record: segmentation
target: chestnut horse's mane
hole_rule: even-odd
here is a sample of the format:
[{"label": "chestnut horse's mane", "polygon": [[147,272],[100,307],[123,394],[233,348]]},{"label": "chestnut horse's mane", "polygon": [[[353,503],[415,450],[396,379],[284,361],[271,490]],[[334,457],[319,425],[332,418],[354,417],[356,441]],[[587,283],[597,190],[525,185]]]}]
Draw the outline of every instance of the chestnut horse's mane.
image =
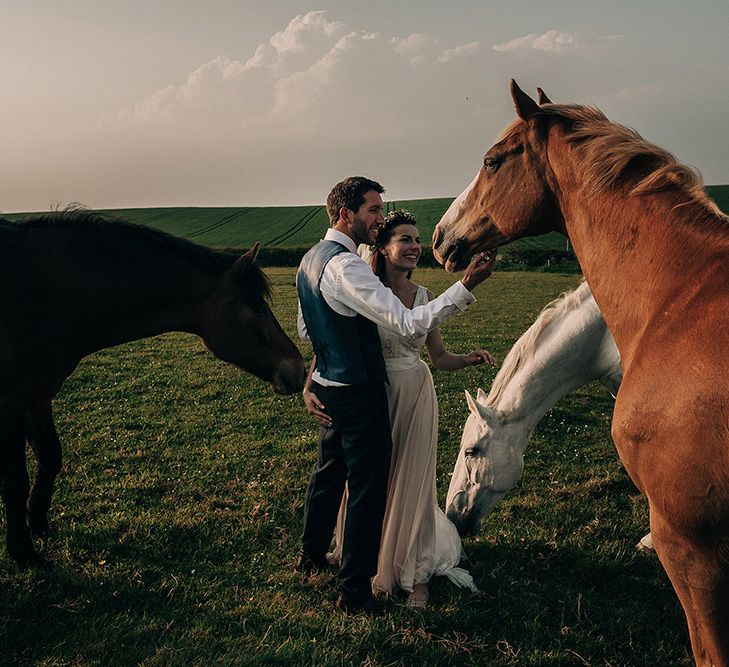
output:
[{"label": "chestnut horse's mane", "polygon": [[515,345],[511,348],[493,382],[488,397],[487,405],[494,405],[519,369],[534,356],[538,340],[548,326],[554,321],[568,312],[577,310],[592,293],[587,289],[579,289],[585,284],[583,280],[579,288],[565,293],[545,306],[535,321]]},{"label": "chestnut horse's mane", "polygon": [[[609,120],[596,108],[587,106],[563,104],[547,104],[540,106],[543,116],[566,119],[571,126],[566,135],[567,140],[577,147],[588,196],[597,196],[621,185],[628,187],[628,195],[646,195],[674,191],[686,196],[686,203],[692,203],[705,208],[707,212],[727,220],[727,218],[706,194],[700,173],[694,168],[680,163],[670,152],[647,141],[634,130]],[[514,129],[513,124],[504,134]]]}]

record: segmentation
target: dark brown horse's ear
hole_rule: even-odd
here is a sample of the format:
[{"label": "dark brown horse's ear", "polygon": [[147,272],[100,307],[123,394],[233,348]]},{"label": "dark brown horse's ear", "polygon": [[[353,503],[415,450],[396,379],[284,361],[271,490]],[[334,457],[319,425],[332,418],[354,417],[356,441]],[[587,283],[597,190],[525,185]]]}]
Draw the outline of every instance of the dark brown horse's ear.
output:
[{"label": "dark brown horse's ear", "polygon": [[548,97],[540,87],[537,88],[538,98],[538,103],[540,106],[546,104],[552,104],[551,100]]},{"label": "dark brown horse's ear", "polygon": [[255,261],[261,244],[257,241],[252,248],[241,256],[234,264],[233,269],[239,272],[245,272]]},{"label": "dark brown horse's ear", "polygon": [[517,114],[521,119],[527,121],[537,114],[541,111],[539,107],[535,101],[520,89],[515,80],[511,78],[510,85],[511,94]]},{"label": "dark brown horse's ear", "polygon": [[250,256],[251,258],[251,263],[255,262],[260,248],[260,242],[256,242],[254,245],[244,256]]}]

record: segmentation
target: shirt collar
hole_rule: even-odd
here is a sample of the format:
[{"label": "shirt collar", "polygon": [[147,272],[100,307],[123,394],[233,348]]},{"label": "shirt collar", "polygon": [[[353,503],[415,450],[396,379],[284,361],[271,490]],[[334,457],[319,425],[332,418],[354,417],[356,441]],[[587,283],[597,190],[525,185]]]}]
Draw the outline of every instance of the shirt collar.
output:
[{"label": "shirt collar", "polygon": [[354,241],[349,236],[330,227],[327,231],[324,238],[326,240],[337,242],[344,246],[351,252],[356,254],[357,247]]}]

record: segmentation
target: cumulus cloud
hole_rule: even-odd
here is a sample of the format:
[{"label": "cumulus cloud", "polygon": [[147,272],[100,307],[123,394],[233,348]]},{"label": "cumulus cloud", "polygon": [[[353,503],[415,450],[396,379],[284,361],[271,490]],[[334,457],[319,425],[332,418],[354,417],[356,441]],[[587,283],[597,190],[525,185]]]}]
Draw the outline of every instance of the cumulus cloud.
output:
[{"label": "cumulus cloud", "polygon": [[344,28],[344,24],[338,21],[329,19],[326,11],[313,11],[303,15],[298,15],[290,22],[285,30],[277,33],[270,40],[270,45],[281,55],[288,53],[301,53],[312,47],[316,47],[322,35],[332,38],[338,35]]},{"label": "cumulus cloud", "polygon": [[608,35],[598,38],[599,41],[610,45],[618,42],[622,42],[624,39],[624,35],[615,34],[611,34],[613,35]]},{"label": "cumulus cloud", "polygon": [[391,40],[394,53],[406,59],[413,65],[419,65],[430,59],[439,41],[438,37],[433,37],[420,33],[415,33],[405,37],[396,37]]},{"label": "cumulus cloud", "polygon": [[572,33],[553,29],[541,34],[533,33],[494,45],[493,50],[500,52],[536,52],[554,54],[560,54],[589,49],[608,46],[617,42],[623,38],[619,35],[611,35],[600,37],[591,43],[586,41],[577,33]]},{"label": "cumulus cloud", "polygon": [[[444,44],[438,36],[421,33],[396,35],[358,30],[335,19],[326,11],[316,11],[294,17],[285,28],[241,58],[221,55],[197,67],[180,82],[168,86],[99,123],[100,142],[130,154],[141,151],[157,164],[169,165],[178,175],[184,168],[191,192],[198,187],[191,175],[204,172],[203,186],[210,192],[213,175],[219,176],[221,189],[231,189],[232,171],[249,174],[244,181],[250,187],[263,181],[265,169],[276,169],[279,178],[286,173],[290,183],[277,199],[289,203],[305,202],[301,174],[319,170],[327,178],[322,165],[331,164],[338,176],[351,169],[335,165],[351,164],[354,170],[367,173],[367,163],[378,166],[372,173],[382,174],[381,156],[396,144],[402,146],[400,156],[387,162],[390,169],[407,162],[404,171],[418,181],[413,164],[424,151],[436,151],[432,128],[450,123],[456,108],[478,91],[459,87],[456,63],[470,57],[490,57],[480,43]],[[480,118],[484,110],[474,105],[466,111]],[[256,199],[247,194],[242,200],[256,204]],[[463,123],[454,131],[466,133]],[[251,176],[251,165],[260,165]],[[312,159],[319,167],[312,171]]]},{"label": "cumulus cloud", "polygon": [[502,43],[493,46],[494,50],[501,52],[526,51],[531,50],[543,52],[560,53],[575,49],[579,44],[579,37],[574,33],[569,33],[556,30],[551,30],[541,34],[533,33]]},{"label": "cumulus cloud", "polygon": [[[406,89],[417,98],[422,97],[419,87],[427,89],[439,81],[438,66],[455,58],[476,54],[481,50],[478,42],[442,48],[440,37],[418,33],[394,37],[354,30],[323,11],[312,11],[291,20],[285,29],[275,34],[244,61],[221,55],[191,72],[181,84],[167,86],[128,109],[120,111],[114,119],[103,119],[104,124],[115,123],[198,122],[216,126],[286,122],[291,132],[293,119],[303,128],[319,125],[325,120],[334,122],[338,103],[355,104],[354,112],[364,120],[369,112],[386,117],[391,127],[396,112],[382,103],[385,92],[397,100]],[[422,65],[434,66],[422,72],[417,79],[413,72]],[[362,85],[368,79],[372,80],[371,91],[362,91]],[[412,107],[407,121],[412,121]]]},{"label": "cumulus cloud", "polygon": [[482,51],[483,45],[481,42],[475,41],[457,47],[444,50],[440,55],[438,59],[441,62],[446,62],[454,58],[473,55],[480,53]]},{"label": "cumulus cloud", "polygon": [[[252,56],[244,62],[224,56],[219,56],[189,74],[184,83],[165,87],[139,103],[131,110],[121,110],[116,118],[120,121],[184,118],[206,118],[215,123],[240,123],[243,119],[256,120],[282,107],[281,95],[286,95],[287,81],[296,78],[304,72],[317,72],[326,79],[327,61],[331,61],[342,47],[346,28],[341,22],[330,19],[326,11],[312,11],[291,20],[285,29],[274,34],[268,42],[259,45]],[[317,86],[312,82],[312,88],[307,93],[309,97],[316,93]]]}]

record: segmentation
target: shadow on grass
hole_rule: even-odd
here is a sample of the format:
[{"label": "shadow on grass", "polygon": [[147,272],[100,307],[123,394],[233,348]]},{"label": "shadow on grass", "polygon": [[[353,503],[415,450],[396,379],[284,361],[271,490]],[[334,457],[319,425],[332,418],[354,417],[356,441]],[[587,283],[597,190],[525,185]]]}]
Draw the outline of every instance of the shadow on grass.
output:
[{"label": "shadow on grass", "polygon": [[[402,602],[394,602],[384,618],[373,620],[339,615],[332,606],[337,576],[328,573],[306,584],[290,571],[289,553],[273,552],[259,562],[251,552],[235,559],[218,546],[201,552],[200,535],[168,534],[158,550],[140,541],[111,554],[118,567],[104,572],[105,563],[76,561],[47,572],[11,573],[8,562],[0,568],[0,580],[12,583],[0,601],[2,664],[188,664],[208,661],[229,664],[358,664],[366,657],[375,664],[499,664],[538,665],[594,664],[691,665],[684,616],[657,559],[626,552],[607,556],[579,548],[532,543],[506,544],[471,543],[469,568],[482,592],[472,595],[438,578],[432,582],[432,606],[421,612],[408,609]],[[98,534],[99,544],[108,546],[109,535]]]},{"label": "shadow on grass", "polygon": [[451,613],[440,619],[434,609],[429,619],[434,621],[433,631],[445,632],[455,624],[459,631],[472,638],[479,637],[502,650],[507,665],[511,655],[516,664],[536,664],[549,664],[548,656],[563,656],[553,664],[572,664],[564,657],[575,653],[587,661],[575,660],[575,664],[691,665],[690,649],[684,616],[674,592],[656,557],[629,552],[610,556],[574,547],[527,543],[515,545],[481,543],[469,545],[470,569],[481,591],[464,602],[440,581],[434,599],[436,606],[445,598],[454,605]]},{"label": "shadow on grass", "polygon": [[171,599],[166,591],[161,590],[156,593],[146,589],[142,595],[137,581],[104,580],[100,582],[97,578],[57,567],[46,573],[35,572],[22,575],[12,596],[4,595],[0,606],[3,625],[0,653],[3,665],[52,664],[122,664],[126,659],[122,656],[149,655],[150,650],[164,640],[165,635],[174,623],[177,632],[195,617],[196,602],[191,599]]}]

